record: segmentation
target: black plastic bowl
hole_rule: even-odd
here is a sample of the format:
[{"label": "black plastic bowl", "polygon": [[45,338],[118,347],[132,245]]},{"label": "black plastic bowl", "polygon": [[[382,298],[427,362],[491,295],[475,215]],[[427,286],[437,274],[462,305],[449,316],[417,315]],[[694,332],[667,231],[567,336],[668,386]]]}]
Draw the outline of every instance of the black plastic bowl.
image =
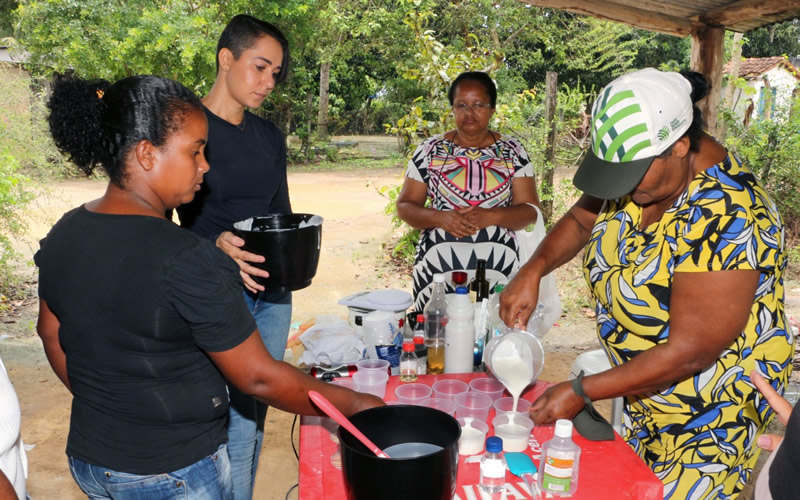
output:
[{"label": "black plastic bowl", "polygon": [[269,272],[270,276],[266,278],[251,275],[256,282],[264,286],[266,291],[275,292],[284,292],[302,289],[310,285],[317,270],[320,252],[322,229],[321,224],[299,228],[300,223],[305,222],[312,218],[314,214],[274,214],[265,216],[254,217],[251,230],[247,231],[235,227],[242,223],[237,222],[232,232],[246,241],[243,249],[256,254],[263,255],[266,260],[262,263],[251,263],[255,266]]},{"label": "black plastic bowl", "polygon": [[453,498],[457,486],[458,445],[461,429],[457,421],[448,414],[428,407],[405,405],[391,405],[365,410],[351,416],[352,423],[380,448],[384,449],[400,443],[419,442],[434,444],[443,447],[440,451],[419,457],[400,459],[386,459],[377,457],[362,444],[348,431],[340,427],[338,433],[341,446],[342,469],[347,498],[351,500],[449,500]]}]

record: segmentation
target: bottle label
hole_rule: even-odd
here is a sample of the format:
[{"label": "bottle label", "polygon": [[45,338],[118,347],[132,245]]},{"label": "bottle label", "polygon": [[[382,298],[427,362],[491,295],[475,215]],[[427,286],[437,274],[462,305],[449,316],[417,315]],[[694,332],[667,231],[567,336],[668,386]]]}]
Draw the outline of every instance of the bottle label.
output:
[{"label": "bottle label", "polygon": [[387,345],[381,345],[375,346],[376,352],[379,359],[383,359],[389,361],[393,375],[397,375],[399,371],[399,364],[400,350],[396,344],[389,344]]},{"label": "bottle label", "polygon": [[502,460],[494,459],[496,460],[488,460],[481,463],[481,475],[485,478],[505,478],[506,467]]},{"label": "bottle label", "polygon": [[552,491],[563,492],[569,491],[572,477],[572,472],[574,461],[572,458],[567,459],[548,456],[545,461],[545,465],[543,473],[542,485],[544,489]]},{"label": "bottle label", "polygon": [[404,360],[400,362],[400,371],[401,375],[417,375],[418,369],[418,363],[416,359],[412,359],[410,360]]}]

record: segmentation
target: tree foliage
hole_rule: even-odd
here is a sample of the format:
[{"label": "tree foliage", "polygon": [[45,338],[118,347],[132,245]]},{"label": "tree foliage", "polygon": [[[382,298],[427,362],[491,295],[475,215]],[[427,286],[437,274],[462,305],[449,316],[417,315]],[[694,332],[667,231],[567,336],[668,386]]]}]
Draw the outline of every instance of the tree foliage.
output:
[{"label": "tree foliage", "polygon": [[777,23],[753,30],[745,34],[745,40],[742,47],[742,56],[746,58],[778,56],[783,55],[791,57],[800,56],[800,19]]}]

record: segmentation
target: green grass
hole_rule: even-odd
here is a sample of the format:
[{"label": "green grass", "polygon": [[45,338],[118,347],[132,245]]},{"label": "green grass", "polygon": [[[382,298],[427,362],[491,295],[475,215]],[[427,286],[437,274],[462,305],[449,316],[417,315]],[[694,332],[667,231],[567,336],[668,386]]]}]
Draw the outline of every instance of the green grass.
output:
[{"label": "green grass", "polygon": [[321,161],[307,164],[301,163],[289,163],[287,167],[288,171],[292,173],[305,173],[335,171],[349,171],[373,169],[401,168],[405,165],[406,160],[403,156],[398,155],[384,158],[364,157],[345,157],[332,161]]}]

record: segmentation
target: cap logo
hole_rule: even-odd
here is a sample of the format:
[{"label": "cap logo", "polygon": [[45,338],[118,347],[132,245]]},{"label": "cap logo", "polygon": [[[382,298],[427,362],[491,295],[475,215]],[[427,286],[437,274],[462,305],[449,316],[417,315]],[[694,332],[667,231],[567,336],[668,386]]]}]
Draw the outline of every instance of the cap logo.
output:
[{"label": "cap logo", "polygon": [[618,163],[632,161],[638,152],[651,145],[648,133],[648,129],[644,114],[633,91],[629,89],[614,93],[614,89],[609,86],[601,99],[597,99],[593,111],[593,121],[594,133],[592,137],[592,147],[596,156],[606,161]]},{"label": "cap logo", "polygon": [[668,126],[664,126],[659,130],[658,135],[658,139],[663,142],[664,141],[668,139],[671,132],[670,128]]},{"label": "cap logo", "polygon": [[670,127],[672,128],[672,132],[676,130],[686,123],[686,119],[679,120],[677,117],[670,122]]}]

